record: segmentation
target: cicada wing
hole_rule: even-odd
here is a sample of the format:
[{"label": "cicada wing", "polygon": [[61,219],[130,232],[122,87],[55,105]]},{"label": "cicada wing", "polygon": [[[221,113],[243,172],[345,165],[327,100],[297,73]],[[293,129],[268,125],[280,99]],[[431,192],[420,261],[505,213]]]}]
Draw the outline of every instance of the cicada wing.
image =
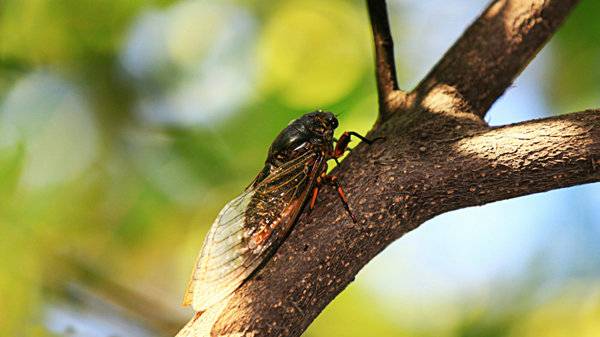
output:
[{"label": "cicada wing", "polygon": [[281,242],[285,237],[297,217],[315,177],[322,168],[322,157],[317,154],[308,154],[281,166],[256,185],[250,186],[247,190],[227,204],[221,211],[212,225],[206,237],[184,297],[184,305],[191,305],[197,311],[203,311],[218,302],[237,289]]},{"label": "cicada wing", "polygon": [[224,275],[229,272],[229,277],[234,276],[230,273],[240,266],[247,252],[244,243],[244,235],[245,211],[254,193],[252,190],[243,193],[231,201],[222,209],[213,223],[205,239],[185,294],[183,305],[191,305],[197,311],[204,311],[208,307],[223,298],[233,290],[236,282],[223,282]]}]

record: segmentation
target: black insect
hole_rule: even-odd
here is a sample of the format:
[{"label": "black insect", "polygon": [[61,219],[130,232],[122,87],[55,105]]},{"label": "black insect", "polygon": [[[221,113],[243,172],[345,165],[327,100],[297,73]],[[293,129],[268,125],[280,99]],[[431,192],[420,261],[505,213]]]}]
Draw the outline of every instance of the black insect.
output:
[{"label": "black insect", "polygon": [[195,311],[200,313],[223,299],[238,288],[273,252],[283,241],[292,227],[306,202],[310,201],[309,205],[310,209],[314,207],[319,190],[323,184],[329,184],[336,188],[344,206],[353,221],[357,222],[348,205],[347,199],[335,176],[327,175],[327,161],[332,159],[336,160],[344,154],[350,141],[351,136],[355,136],[370,144],[369,140],[354,132],[344,132],[337,141],[332,134],[338,125],[338,119],[330,112],[318,110],[304,115],[290,123],[276,138],[270,147],[264,167],[247,189],[223,208],[218,215],[206,237],[184,297],[184,306],[191,305]]}]

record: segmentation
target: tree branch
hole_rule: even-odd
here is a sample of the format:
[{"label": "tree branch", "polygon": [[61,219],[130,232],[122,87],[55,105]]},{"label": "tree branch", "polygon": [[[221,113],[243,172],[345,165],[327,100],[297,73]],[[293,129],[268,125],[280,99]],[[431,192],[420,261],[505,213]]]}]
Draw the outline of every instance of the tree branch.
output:
[{"label": "tree branch", "polygon": [[[442,133],[434,126],[410,130],[402,137],[393,138],[392,134],[379,134],[390,138],[384,143],[358,146],[342,164],[338,174],[344,183],[352,207],[359,220],[355,225],[340,206],[334,191],[326,190],[318,205],[310,215],[304,214],[290,235],[270,261],[215,312],[208,310],[213,335],[244,333],[254,336],[299,336],[328,303],[351,282],[362,267],[389,244],[432,217],[451,210],[600,180],[600,109],[577,113],[490,129],[470,130],[463,134]],[[191,322],[183,336],[205,336],[196,332]],[[201,327],[204,315],[194,323]]]},{"label": "tree branch", "polygon": [[393,41],[390,30],[386,5],[385,0],[367,0],[367,4],[373,36],[375,53],[375,61],[377,88],[379,104],[379,120],[386,120],[392,112],[396,110],[396,103],[399,95],[404,95],[399,90],[396,74],[394,55]]},{"label": "tree branch", "polygon": [[578,1],[574,0],[497,0],[492,2],[482,14],[465,32],[414,90],[413,96],[424,97],[433,91],[440,90],[462,103],[456,106],[466,112],[483,117],[497,98],[501,96],[514,80],[549,39]]},{"label": "tree branch", "polygon": [[600,110],[588,110],[563,116],[530,121],[476,132],[453,143],[448,150],[447,157],[451,159],[440,171],[439,175],[449,175],[443,185],[438,187],[440,194],[428,196],[437,206],[434,215],[452,210],[570,186],[592,182],[600,181]]},{"label": "tree branch", "polygon": [[[393,105],[386,92],[397,93],[388,24],[380,19],[385,12],[384,1],[368,1],[376,43],[377,73],[381,116],[369,137],[383,136],[387,140],[369,145],[359,144],[334,172],[343,183],[358,223],[353,223],[339,204],[335,191],[323,190],[318,205],[311,214],[303,213],[289,236],[276,253],[259,271],[226,300],[194,319],[180,332],[179,336],[299,336],[328,303],[350,283],[361,268],[389,244],[432,217],[454,209],[600,180],[600,110],[594,110],[490,129],[480,119],[561,23],[574,4],[574,0],[534,0],[530,1],[504,0],[493,2],[401,105]],[[407,110],[402,114],[391,114],[395,109]],[[415,116],[421,121],[415,124]]]}]

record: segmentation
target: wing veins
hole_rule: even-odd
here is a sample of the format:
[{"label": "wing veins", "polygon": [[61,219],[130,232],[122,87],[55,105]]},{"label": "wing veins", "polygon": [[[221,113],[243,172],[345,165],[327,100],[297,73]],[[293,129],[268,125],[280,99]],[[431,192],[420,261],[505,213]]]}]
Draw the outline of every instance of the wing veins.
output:
[{"label": "wing veins", "polygon": [[[271,224],[273,230],[269,234],[272,238],[265,240],[265,244],[258,250],[243,250],[238,248],[245,243],[244,237],[232,240],[232,236],[249,227],[246,219],[240,220],[246,213],[249,204],[256,202],[268,206],[271,200],[263,200],[262,193],[253,193],[259,191],[267,193],[281,189],[286,185],[293,184],[291,188],[285,188],[278,202],[283,207],[276,218],[278,223],[283,221],[292,222],[296,219],[308,194],[309,186],[304,191],[299,189],[309,181],[308,185],[316,178],[315,172],[322,166],[323,158],[322,153],[308,152],[284,164],[255,186],[251,186],[230,203],[220,212],[219,217],[213,225],[216,229],[210,230],[200,256],[192,277],[193,282],[189,285],[186,294],[186,298],[191,298],[192,305],[196,308],[204,308],[210,305],[240,284],[261,264],[262,259],[276,248],[283,235],[289,231],[291,224],[286,225],[285,232],[281,229],[276,229],[279,225]],[[282,217],[283,212],[290,209],[295,199],[303,199],[297,208],[291,210],[287,217]],[[219,258],[228,254],[232,254],[232,258],[219,263]],[[228,239],[234,241],[221,249],[216,249]],[[225,266],[230,267],[222,274],[213,272]],[[241,222],[240,226],[229,233],[230,227]],[[284,178],[286,180],[275,186],[268,186]],[[235,214],[224,222],[219,222],[225,217],[231,216]],[[296,174],[292,172],[302,167]],[[240,261],[232,266],[234,260]],[[317,158],[312,163],[310,158]],[[306,167],[312,168],[307,172]],[[241,207],[244,202],[249,203]],[[285,177],[291,173],[291,177]]]}]

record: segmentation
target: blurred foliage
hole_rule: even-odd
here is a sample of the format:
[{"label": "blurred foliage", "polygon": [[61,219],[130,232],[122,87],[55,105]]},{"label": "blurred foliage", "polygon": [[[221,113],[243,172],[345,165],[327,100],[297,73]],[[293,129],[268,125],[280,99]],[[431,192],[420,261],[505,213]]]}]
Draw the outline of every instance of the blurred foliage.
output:
[{"label": "blurred foliage", "polygon": [[518,323],[510,336],[523,336],[528,337],[539,336],[558,337],[575,336],[588,337],[597,336],[600,331],[600,290],[597,285],[591,285],[586,283],[580,284],[573,282],[558,295],[531,312],[526,319]]},{"label": "blurred foliage", "polygon": [[[185,320],[190,313],[179,308],[181,296],[205,231],[222,205],[242,190],[260,169],[272,138],[292,119],[309,110],[323,108],[340,113],[341,128],[366,133],[376,117],[376,102],[367,18],[362,1],[212,1],[114,0],[90,1],[10,0],[0,2],[0,262],[0,336],[50,336],[47,311],[58,301],[80,301],[66,295],[73,283],[93,288],[97,286],[68,272],[68,261],[83,261],[88,268],[146,299],[160,301],[167,309],[165,320]],[[352,336],[375,335],[402,336],[534,336],[542,327],[560,337],[573,329],[590,336],[598,333],[598,301],[589,300],[589,292],[568,293],[518,317],[508,314],[494,323],[485,322],[487,315],[456,314],[462,320],[444,332],[406,326],[380,306],[359,286],[352,286],[330,305],[305,335],[310,336]],[[554,44],[556,61],[549,85],[560,106],[598,105],[600,29],[594,16],[600,9],[595,1],[587,1],[577,10]]]},{"label": "blurred foliage", "polygon": [[315,336],[347,336],[345,337],[370,335],[373,336],[412,336],[413,334],[406,331],[401,327],[394,324],[390,318],[385,319],[385,314],[382,307],[372,306],[365,305],[370,302],[368,296],[355,285],[351,285],[335,299],[313,323],[305,333],[306,337]]},{"label": "blurred foliage", "polygon": [[596,19],[600,10],[600,1],[582,1],[575,9],[556,36],[555,51],[555,63],[549,76],[550,82],[546,85],[550,86],[549,95],[550,99],[563,113],[582,110],[592,107],[600,107],[600,21]]},{"label": "blurred foliage", "polygon": [[[283,99],[291,105],[306,109],[313,108],[315,104],[321,106],[329,105],[338,100],[356,85],[356,81],[364,74],[370,44],[367,25],[355,25],[361,21],[363,12],[346,2],[336,1],[323,2],[298,0],[286,2],[275,8],[263,30],[259,46],[261,63],[268,86],[277,90]],[[323,77],[328,72],[332,77]]]}]

